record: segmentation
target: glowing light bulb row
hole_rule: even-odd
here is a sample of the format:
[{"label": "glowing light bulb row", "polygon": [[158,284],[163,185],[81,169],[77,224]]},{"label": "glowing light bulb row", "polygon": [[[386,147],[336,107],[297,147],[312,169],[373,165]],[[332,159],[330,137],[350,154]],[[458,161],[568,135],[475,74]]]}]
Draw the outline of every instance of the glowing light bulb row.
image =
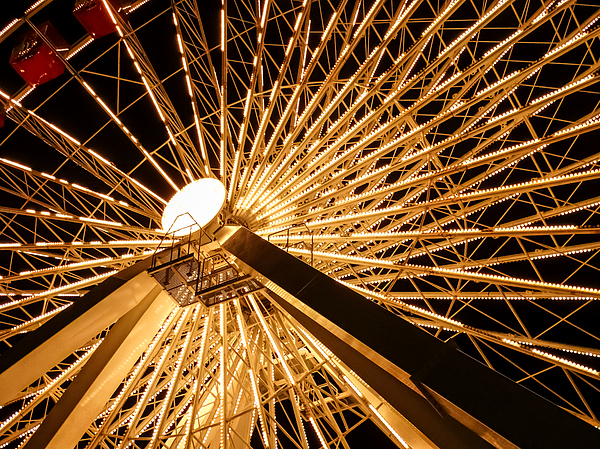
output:
[{"label": "glowing light bulb row", "polygon": [[0,431],[5,430],[8,426],[13,425],[14,421],[30,411],[43,399],[45,394],[54,388],[60,386],[80,365],[84,363],[101,343],[102,339],[93,345],[80,357],[74,362],[62,371],[57,377],[53,379],[43,388],[35,392],[27,403],[19,410],[11,415],[0,424]]},{"label": "glowing light bulb row", "polygon": [[488,196],[491,194],[499,194],[516,190],[520,193],[530,187],[543,187],[556,185],[558,183],[562,184],[566,181],[573,182],[594,178],[600,175],[600,168],[578,173],[565,174],[552,177],[537,178],[527,182],[480,190],[453,195],[446,197],[437,198],[426,202],[415,203],[415,205],[426,207],[427,205],[451,201],[461,201],[476,197]]},{"label": "glowing light bulb row", "polygon": [[561,52],[569,46],[573,45],[587,36],[588,32],[580,32],[565,42],[559,44],[551,50],[544,55],[543,58],[549,58],[556,55]]},{"label": "glowing light bulb row", "polygon": [[75,282],[63,285],[63,286],[53,288],[40,293],[25,296],[20,300],[0,305],[0,311],[7,308],[12,307],[16,305],[25,304],[44,297],[51,296],[77,289],[77,288],[89,285],[94,284],[105,278],[109,277],[118,272],[118,270],[114,270],[107,273],[94,276]]},{"label": "glowing light bulb row", "polygon": [[[42,322],[65,309],[74,303],[68,303],[51,311],[44,313],[21,324],[13,327],[10,331],[10,334],[14,334],[19,333],[24,329],[28,327],[37,323]],[[7,336],[5,333],[2,338],[6,338]]]},{"label": "glowing light bulb row", "polygon": [[408,304],[393,297],[379,293],[375,291],[369,290],[359,286],[348,283],[348,282],[338,280],[336,281],[348,287],[362,295],[380,300],[387,301],[408,309],[421,315],[424,315],[428,318],[434,318],[454,325],[460,327],[464,327],[464,324],[458,321],[416,306]]},{"label": "glowing light bulb row", "polygon": [[594,72],[584,77],[570,83],[562,87],[544,95],[535,99],[530,102],[530,106],[547,100],[560,95],[566,93],[571,90],[575,90],[576,87],[580,87],[582,85],[587,85],[587,82],[592,80],[597,77]]},{"label": "glowing light bulb row", "polygon": [[[162,399],[162,403],[157,416],[155,417],[156,423],[155,427],[150,440],[150,446],[153,446],[156,441],[167,407],[170,403],[175,385],[176,385],[175,378],[172,378],[167,385],[165,397]],[[184,357],[188,355],[188,348],[192,334],[192,332],[188,332],[181,347],[180,353],[175,362],[172,368],[172,375],[177,376],[180,372],[180,370]],[[199,308],[195,306],[191,314],[192,318],[191,321],[195,322],[199,309]],[[190,309],[188,309],[182,314],[181,321],[185,321],[190,313]],[[145,429],[142,429],[139,433],[143,433]]]},{"label": "glowing light bulb row", "polygon": [[534,255],[530,257],[533,260],[551,258],[568,255],[586,253],[596,250],[592,248],[578,249],[572,250],[562,251],[562,248],[559,248],[555,251],[559,251],[559,252],[543,254],[541,255]]},{"label": "glowing light bulb row", "polygon": [[[162,372],[161,368],[168,355],[170,354],[173,343],[169,342],[162,348],[162,353],[156,364],[156,366],[150,378],[146,388],[139,399],[137,404],[133,411],[124,422],[126,424],[132,423],[138,417],[141,410],[145,405],[148,399],[151,390],[150,388],[154,383],[158,375]],[[177,335],[181,326],[183,323],[183,312],[181,315],[175,326],[172,334]],[[156,395],[159,392],[155,392]]]},{"label": "glowing light bulb row", "polygon": [[[173,145],[178,146],[173,134],[170,124],[163,113],[162,109],[158,103],[153,90],[150,86],[147,77],[141,69],[139,58],[137,57],[128,41],[124,39],[122,41],[137,71],[141,78],[149,97],[152,101],[159,116],[164,125],[166,130]],[[126,134],[144,155],[148,161],[152,164],[166,181],[173,187],[176,192],[180,189],[171,179],[153,157],[146,151],[132,134],[127,129]],[[111,20],[115,26],[121,38],[124,38],[124,34],[120,25],[112,11],[112,7],[107,2],[107,0],[102,0],[110,16]],[[108,108],[104,109],[108,112]],[[111,113],[111,117],[115,116]]]},{"label": "glowing light bulb row", "polygon": [[106,257],[87,261],[77,262],[45,268],[32,270],[21,271],[17,277],[33,275],[35,276],[40,275],[44,275],[48,273],[55,272],[69,271],[69,270],[86,268],[87,267],[102,266],[121,260],[144,257],[154,253],[154,251],[145,251],[139,255],[127,254],[117,257]]},{"label": "glowing light bulb row", "polygon": [[498,12],[511,2],[508,0],[500,0],[468,29],[465,31],[451,43],[440,52],[437,57],[439,59],[451,51],[457,46],[462,43],[468,43],[481,28],[486,25],[489,20]]},{"label": "glowing light bulb row", "polygon": [[582,351],[564,348],[560,348],[560,350],[565,352],[582,355],[587,356],[596,357],[600,357],[600,352],[596,352]]},{"label": "glowing light bulb row", "polygon": [[[340,239],[355,241],[365,241],[372,243],[377,240],[400,240],[403,242],[415,238],[445,238],[464,235],[481,234],[482,237],[493,236],[496,234],[513,234],[517,235],[535,233],[546,233],[550,234],[560,231],[575,231],[583,228],[573,225],[528,226],[526,225],[519,225],[515,226],[487,228],[447,229],[434,228],[417,231],[390,231],[376,232],[363,231],[353,232],[346,234],[321,234],[315,235],[311,238],[316,242],[322,241],[326,242],[331,240]],[[303,241],[310,237],[309,234],[291,234],[289,237],[281,235],[277,235],[270,237],[270,241]]]},{"label": "glowing light bulb row", "polygon": [[[268,217],[274,225],[273,219],[278,218],[292,211],[297,210],[298,206],[291,206],[277,213],[273,213],[290,203],[297,201],[313,192],[317,189],[324,186],[321,184],[313,184],[312,186],[297,194],[291,198],[280,203],[259,216],[259,220]],[[354,186],[385,173],[389,168],[389,164],[372,171],[368,171],[364,174],[354,179],[343,187],[345,189],[350,189]],[[359,200],[373,194],[374,193],[370,190],[358,195],[350,195],[340,199],[336,199],[336,206]],[[340,193],[338,188],[332,186],[320,193],[318,200],[322,201]],[[331,186],[338,178],[348,175],[346,171],[340,170],[331,177],[326,183]],[[388,186],[377,188],[378,193],[393,189]],[[313,209],[315,211],[324,209],[321,207]]]},{"label": "glowing light bulb row", "polygon": [[[99,165],[106,165],[110,167],[111,171],[116,171],[120,177],[134,183],[156,199],[166,204],[165,200],[164,200],[145,186],[117,168],[115,165],[101,156],[96,152],[88,148],[83,147],[80,142],[53,124],[44,119],[35,113],[22,107],[20,103],[12,99],[10,101],[27,114],[33,117],[44,125],[63,136],[73,145],[91,155]],[[43,173],[38,173],[41,175],[52,180],[57,180],[54,176]],[[69,184],[64,180],[59,179],[58,182],[65,184]],[[128,204],[122,201],[118,201],[121,205],[128,206]],[[96,192],[95,193],[99,195],[103,195]]]},{"label": "glowing light bulb row", "polygon": [[[400,27],[406,24],[406,20],[416,7],[418,6],[419,2],[417,1],[413,1],[407,7],[406,3],[403,4],[400,13],[397,18],[392,25],[388,30],[384,36],[382,41],[386,41],[394,35],[395,36],[397,32]],[[357,30],[354,35],[355,39],[359,31],[359,30]]]},{"label": "glowing light bulb row", "polygon": [[459,0],[452,0],[442,12],[436,15],[436,17],[425,30],[421,34],[421,38],[431,33],[434,29],[436,27],[441,23],[446,20],[447,16],[449,16],[451,12],[453,12],[454,8],[459,2]]},{"label": "glowing light bulb row", "polygon": [[600,376],[600,373],[596,370],[588,367],[554,355],[537,349],[532,347],[531,351],[543,357],[567,366],[578,369],[593,375]]},{"label": "glowing light bulb row", "polygon": [[439,324],[427,324],[419,322],[420,323],[415,323],[420,327],[428,328],[452,332],[456,332],[456,329],[452,328],[448,328],[443,326]]},{"label": "glowing light bulb row", "polygon": [[[194,117],[194,122],[199,140],[202,158],[207,162],[208,158],[200,125],[200,119],[198,115],[197,105],[192,86],[192,82],[184,49],[183,40],[176,12],[179,9],[175,8],[172,16],[177,38],[178,46],[180,53],[182,62],[182,66],[184,70],[187,88],[191,104]],[[194,180],[191,176],[190,180]]]},{"label": "glowing light bulb row", "polygon": [[447,275],[468,275],[468,277],[475,279],[487,280],[495,283],[499,281],[509,284],[513,283],[530,286],[542,289],[548,288],[566,291],[582,292],[590,294],[597,298],[600,297],[600,290],[591,288],[569,285],[532,280],[521,278],[479,273],[469,273],[459,269],[450,269],[439,267],[431,267],[420,265],[402,265],[406,269],[412,269],[423,270],[424,273]]},{"label": "glowing light bulb row", "polygon": [[18,19],[14,19],[6,25],[1,31],[0,29],[0,37],[7,32],[15,25],[20,21]]},{"label": "glowing light bulb row", "polygon": [[[405,111],[397,117],[389,121],[383,126],[379,127],[361,141],[346,151],[342,156],[350,153],[364,143],[367,139],[371,138],[378,133],[382,132],[401,117],[405,116],[414,109],[421,105],[419,104],[425,101],[425,99],[419,99],[416,103],[412,105]],[[374,110],[361,119],[358,123],[344,133],[337,141],[334,145],[335,149],[352,133],[365,121],[368,119],[381,108]],[[297,180],[295,178],[289,180],[271,195],[268,199],[263,202],[259,208],[271,200],[280,193],[293,182]],[[393,95],[390,95],[384,100],[384,104],[395,99],[396,95],[400,90],[399,88]],[[445,113],[448,113],[462,104],[461,102],[458,102],[454,105]],[[318,162],[318,158],[313,158],[313,161],[308,165],[307,169]],[[331,164],[331,162],[325,166],[320,169],[322,170],[328,168]],[[430,92],[426,97],[433,97],[434,92]],[[247,200],[246,206],[250,203],[255,200]],[[322,156],[330,153],[331,152],[323,152]],[[297,187],[291,191],[297,190],[299,188]],[[306,182],[306,178],[303,183],[304,185]],[[340,120],[344,117],[341,117],[337,120]],[[414,133],[412,130],[409,134]],[[452,81],[454,77],[450,80],[448,82]],[[445,84],[440,87],[445,87]]]},{"label": "glowing light bulb row", "polygon": [[287,378],[291,385],[295,385],[295,380],[286,362],[280,347],[276,342],[268,327],[264,317],[261,312],[258,305],[255,300],[251,293],[248,297],[249,301],[253,308],[256,315],[259,319],[263,331],[269,340],[273,349],[274,349],[279,358],[282,365]]}]

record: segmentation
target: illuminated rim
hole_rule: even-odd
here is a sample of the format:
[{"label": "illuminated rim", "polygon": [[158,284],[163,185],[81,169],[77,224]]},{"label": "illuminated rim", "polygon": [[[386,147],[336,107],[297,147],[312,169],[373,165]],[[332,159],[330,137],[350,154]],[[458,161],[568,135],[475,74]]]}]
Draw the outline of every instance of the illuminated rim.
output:
[{"label": "illuminated rim", "polygon": [[[13,70],[6,60],[0,87],[0,101],[8,106],[0,144],[0,257],[0,342],[4,350],[76,301],[97,283],[177,240],[163,237],[161,216],[171,197],[194,179],[218,177],[227,189],[227,216],[330,276],[445,341],[455,341],[464,352],[600,428],[600,404],[600,292],[597,274],[600,270],[600,151],[595,143],[600,135],[599,10],[588,2],[532,2],[522,0],[427,2],[382,0],[326,2],[225,1],[218,20],[200,1],[134,0],[127,24],[114,13],[118,32],[97,41],[85,33],[64,56],[71,70],[41,87],[6,83]],[[280,405],[289,405],[295,446],[352,446],[353,427],[331,428],[345,412],[372,422],[400,443],[406,424],[371,394],[362,380],[339,364],[329,350],[275,308],[265,291],[246,299],[222,304],[207,313],[202,302],[174,311],[103,412],[86,432],[90,447],[124,447],[152,437],[145,447],[225,444],[231,428],[246,418],[255,427],[234,429],[255,447],[276,447],[288,423]],[[93,350],[87,343],[46,374],[37,360],[28,369],[40,375],[39,389],[3,410],[0,426],[0,448],[24,445]],[[18,33],[50,16],[71,17],[70,10],[51,0],[28,0],[31,7],[0,31],[6,55]],[[207,422],[188,419],[196,410]],[[253,409],[242,415],[234,404]],[[86,172],[71,170],[74,163]]]},{"label": "illuminated rim", "polygon": [[203,227],[209,223],[216,217],[223,207],[225,203],[226,192],[222,183],[216,179],[208,178],[204,178],[195,181],[189,184],[171,198],[164,211],[162,217],[162,227],[164,231],[175,232],[176,236],[199,230],[198,226]]}]

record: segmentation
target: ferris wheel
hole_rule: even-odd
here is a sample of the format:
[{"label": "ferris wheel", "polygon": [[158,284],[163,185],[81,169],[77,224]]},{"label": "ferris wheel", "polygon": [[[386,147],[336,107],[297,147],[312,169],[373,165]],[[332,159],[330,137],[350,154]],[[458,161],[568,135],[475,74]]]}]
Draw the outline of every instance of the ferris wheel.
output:
[{"label": "ferris wheel", "polygon": [[[594,438],[600,423],[600,258],[600,87],[600,8],[591,2],[562,1],[282,0],[224,0],[210,6],[196,0],[81,1],[41,0],[0,25],[0,190],[0,447],[178,448],[522,447],[557,438]],[[500,400],[515,393],[514,416],[526,416],[534,442],[499,425],[487,396]],[[534,427],[553,416],[578,431]],[[532,416],[539,403],[549,414]]]}]

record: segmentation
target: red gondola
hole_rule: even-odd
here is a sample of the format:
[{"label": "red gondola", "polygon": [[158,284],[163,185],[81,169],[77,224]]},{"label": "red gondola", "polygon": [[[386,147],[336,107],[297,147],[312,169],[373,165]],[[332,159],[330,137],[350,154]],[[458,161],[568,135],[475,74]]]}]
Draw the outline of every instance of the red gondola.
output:
[{"label": "red gondola", "polygon": [[[51,80],[64,73],[65,66],[59,57],[41,37],[37,34],[35,30],[31,30],[19,37],[11,53],[10,62],[11,66],[15,69],[28,85],[32,86],[36,86]],[[38,26],[38,30],[51,42],[59,52],[68,51],[68,44],[49,22],[45,22]]]}]

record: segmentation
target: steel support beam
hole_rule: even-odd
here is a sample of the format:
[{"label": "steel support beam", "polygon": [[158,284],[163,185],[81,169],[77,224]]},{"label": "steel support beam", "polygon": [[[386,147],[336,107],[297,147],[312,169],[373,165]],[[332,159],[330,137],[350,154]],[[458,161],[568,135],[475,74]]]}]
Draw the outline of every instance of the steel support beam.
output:
[{"label": "steel support beam", "polygon": [[62,449],[75,447],[91,424],[95,420],[120,384],[127,375],[175,306],[175,304],[161,287],[156,284],[137,306],[120,318],[69,387],[25,446],[28,449]]},{"label": "steel support beam", "polygon": [[275,293],[272,297],[278,306],[290,314],[419,430],[441,448],[482,448],[492,446],[499,448],[538,448],[561,447],[595,448],[600,440],[600,432],[581,420],[460,352],[457,348],[445,343],[340,284],[244,228],[227,226],[216,234],[222,248],[235,257],[242,267],[255,275],[264,285]]},{"label": "steel support beam", "polygon": [[153,288],[158,285],[154,279],[145,272],[150,264],[150,258],[111,276],[73,304],[31,333],[17,344],[0,356],[0,406],[5,404],[19,395],[19,393],[72,353],[81,347],[140,303]]}]

